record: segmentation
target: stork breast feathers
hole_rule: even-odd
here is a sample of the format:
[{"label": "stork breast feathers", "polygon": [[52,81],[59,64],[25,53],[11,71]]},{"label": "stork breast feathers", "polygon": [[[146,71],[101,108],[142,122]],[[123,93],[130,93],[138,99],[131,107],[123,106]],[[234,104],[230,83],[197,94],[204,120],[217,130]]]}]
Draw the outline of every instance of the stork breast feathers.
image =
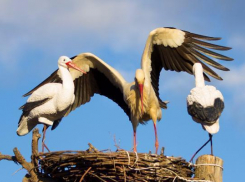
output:
[{"label": "stork breast feathers", "polygon": [[159,28],[157,29],[156,29],[151,32],[153,44],[162,45],[166,46],[164,47],[170,46],[171,48],[175,48],[179,46],[184,42],[185,36],[185,32],[182,31],[178,29],[163,28]]}]

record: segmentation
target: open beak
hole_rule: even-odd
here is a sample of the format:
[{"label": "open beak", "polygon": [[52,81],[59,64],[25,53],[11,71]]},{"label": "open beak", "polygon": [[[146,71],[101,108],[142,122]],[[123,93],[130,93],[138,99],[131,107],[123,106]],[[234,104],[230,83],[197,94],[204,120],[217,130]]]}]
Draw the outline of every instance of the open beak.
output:
[{"label": "open beak", "polygon": [[139,85],[140,94],[141,100],[141,114],[143,117],[143,86],[145,85],[141,84],[137,84]]},{"label": "open beak", "polygon": [[71,62],[67,62],[66,64],[67,66],[77,70],[83,73],[84,74],[86,74],[86,72],[81,69],[77,66]]}]

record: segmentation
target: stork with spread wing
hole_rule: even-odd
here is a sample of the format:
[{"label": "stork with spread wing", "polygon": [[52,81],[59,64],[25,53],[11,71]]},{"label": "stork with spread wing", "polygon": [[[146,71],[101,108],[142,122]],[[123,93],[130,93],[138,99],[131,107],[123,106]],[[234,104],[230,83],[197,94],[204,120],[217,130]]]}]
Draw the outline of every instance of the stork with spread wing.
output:
[{"label": "stork with spread wing", "polygon": [[[131,83],[126,82],[119,72],[91,53],[83,53],[71,58],[72,62],[77,65],[83,70],[87,72],[87,74],[83,74],[71,68],[70,72],[74,81],[75,87],[75,101],[69,108],[66,113],[65,116],[81,105],[90,101],[91,97],[95,94],[99,94],[108,97],[120,106],[128,116],[132,123],[134,135],[134,151],[136,151],[136,129],[139,123],[145,123],[146,121],[153,120],[155,135],[155,141],[156,153],[157,153],[159,144],[158,141],[156,124],[162,117],[162,108],[167,108],[167,102],[163,102],[159,96],[159,77],[162,69],[180,72],[180,71],[184,71],[190,74],[193,74],[192,68],[195,63],[201,63],[203,67],[205,80],[210,81],[207,74],[219,80],[223,80],[220,76],[202,62],[204,62],[216,68],[227,72],[229,69],[216,62],[209,57],[208,56],[223,60],[231,61],[233,59],[214,52],[208,49],[225,50],[229,50],[230,48],[205,42],[204,40],[218,40],[221,38],[210,37],[196,34],[173,28],[158,28],[150,32],[142,57],[141,69],[137,69],[135,75],[135,81]],[[61,82],[59,71],[57,69],[53,74],[32,90],[23,96],[31,95],[30,94],[40,87],[48,83]],[[58,125],[59,121],[53,123],[53,129]]]}]

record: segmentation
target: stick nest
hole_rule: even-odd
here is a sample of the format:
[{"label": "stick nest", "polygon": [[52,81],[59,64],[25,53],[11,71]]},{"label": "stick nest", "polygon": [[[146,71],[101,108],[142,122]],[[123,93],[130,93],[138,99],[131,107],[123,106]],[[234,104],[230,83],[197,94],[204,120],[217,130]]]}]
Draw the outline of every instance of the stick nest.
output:
[{"label": "stick nest", "polygon": [[121,149],[114,152],[108,150],[104,151],[99,151],[89,143],[89,149],[85,151],[62,151],[43,153],[38,152],[38,141],[41,136],[37,128],[33,130],[32,145],[32,151],[31,162],[27,162],[18,149],[14,147],[14,156],[0,154],[0,160],[9,160],[19,164],[27,170],[28,174],[23,178],[23,182],[83,182],[95,182],[100,181],[105,182],[124,182],[128,181],[141,182],[143,181],[148,182],[156,181],[160,182],[168,182],[197,181],[190,177],[193,175],[194,167],[189,163],[188,163],[180,157],[168,157],[163,155],[163,149],[160,155],[153,154],[129,152]]},{"label": "stick nest", "polygon": [[167,157],[162,154],[161,155],[141,153],[128,152],[124,150],[118,150],[115,152],[108,151],[100,152],[90,144],[90,148],[86,151],[63,151],[44,153],[40,153],[36,156],[39,160],[39,165],[38,176],[51,178],[61,182],[76,182],[84,181],[88,182],[105,181],[109,182],[118,181],[133,181],[137,182],[142,181],[166,181],[166,182],[175,180],[175,182],[181,181],[185,181],[191,177],[193,173],[193,169],[186,161],[179,157]]}]

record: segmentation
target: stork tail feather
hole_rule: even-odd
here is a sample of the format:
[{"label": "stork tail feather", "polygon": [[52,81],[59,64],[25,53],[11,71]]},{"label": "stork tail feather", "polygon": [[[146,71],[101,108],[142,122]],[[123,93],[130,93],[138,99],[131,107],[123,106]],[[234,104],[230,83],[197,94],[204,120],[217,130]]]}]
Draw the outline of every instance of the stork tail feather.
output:
[{"label": "stork tail feather", "polygon": [[29,121],[27,116],[26,116],[23,114],[22,113],[20,120],[19,119],[19,124],[18,128],[16,132],[17,132],[17,135],[22,136],[28,134],[37,124],[37,122],[33,121]]},{"label": "stork tail feather", "polygon": [[160,107],[164,109],[167,109],[167,104],[170,102],[168,101],[163,101],[159,100]]},{"label": "stork tail feather", "polygon": [[208,133],[213,134],[217,133],[219,130],[219,118],[214,124],[210,125],[202,125],[203,127]]}]

